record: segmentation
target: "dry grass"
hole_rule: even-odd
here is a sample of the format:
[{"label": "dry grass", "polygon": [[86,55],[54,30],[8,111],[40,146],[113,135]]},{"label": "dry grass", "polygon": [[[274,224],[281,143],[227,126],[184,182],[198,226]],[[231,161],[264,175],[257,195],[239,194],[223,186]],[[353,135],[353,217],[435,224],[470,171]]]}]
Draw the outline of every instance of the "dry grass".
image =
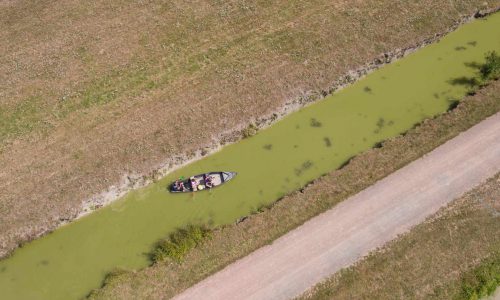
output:
[{"label": "dry grass", "polygon": [[[177,153],[191,153],[210,142],[211,136],[195,137],[179,134],[181,128],[187,131],[201,120],[217,134],[249,123],[253,119],[279,109],[286,102],[310,91],[320,94],[340,75],[373,59],[385,51],[408,47],[447,29],[462,16],[472,14],[485,0],[423,1],[345,1],[306,0],[254,1],[237,0],[225,1],[80,1],[74,0],[42,1],[0,1],[0,210],[0,256],[6,254],[20,243],[54,228],[61,220],[73,218],[79,211],[83,200],[119,182],[123,175],[133,172],[147,174]],[[500,6],[499,0],[489,2],[489,8]]]},{"label": "dry grass", "polygon": [[393,241],[350,268],[343,270],[305,294],[300,299],[465,299],[463,293],[465,278],[472,283],[471,276],[478,266],[500,260],[500,236],[500,173],[493,178],[455,201],[427,222],[419,225],[407,234]]},{"label": "dry grass", "polygon": [[104,288],[93,293],[91,299],[121,299],[168,298],[260,247],[272,241],[316,215],[330,208],[341,201],[371,185],[375,182],[414,160],[482,120],[488,116],[500,111],[500,81],[496,81],[473,96],[467,97],[452,111],[425,122],[403,135],[382,143],[381,147],[366,152],[354,158],[343,168],[326,175],[302,190],[285,197],[269,208],[263,208],[260,212],[249,217],[241,223],[225,226],[214,231],[211,239],[188,254],[183,263],[170,261],[159,263],[140,271],[123,273],[119,276],[108,277]]}]

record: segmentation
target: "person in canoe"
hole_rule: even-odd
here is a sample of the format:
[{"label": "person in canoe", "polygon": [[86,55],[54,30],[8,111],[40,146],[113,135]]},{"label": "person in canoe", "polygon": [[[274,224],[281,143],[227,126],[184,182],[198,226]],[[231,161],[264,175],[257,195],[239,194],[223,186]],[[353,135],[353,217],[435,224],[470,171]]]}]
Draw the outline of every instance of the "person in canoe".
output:
[{"label": "person in canoe", "polygon": [[192,177],[190,178],[190,182],[192,190],[192,191],[196,191],[197,189],[197,183],[194,177]]},{"label": "person in canoe", "polygon": [[175,181],[173,185],[173,190],[178,191],[180,190],[180,180],[178,179],[176,180]]},{"label": "person in canoe", "polygon": [[209,174],[205,174],[205,185],[207,188],[211,188],[213,187],[213,183],[212,178]]},{"label": "person in canoe", "polygon": [[182,178],[180,178],[175,181],[172,187],[173,190],[176,191],[181,191],[183,192],[187,190],[183,181],[182,182]]}]

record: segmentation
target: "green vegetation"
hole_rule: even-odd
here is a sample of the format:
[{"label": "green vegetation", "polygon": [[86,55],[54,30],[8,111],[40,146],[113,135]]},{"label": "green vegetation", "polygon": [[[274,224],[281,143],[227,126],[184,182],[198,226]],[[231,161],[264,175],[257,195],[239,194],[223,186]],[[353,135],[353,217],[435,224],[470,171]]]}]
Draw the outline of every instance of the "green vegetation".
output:
[{"label": "green vegetation", "polygon": [[248,138],[254,135],[258,132],[258,128],[252,123],[245,128],[241,131],[243,138]]},{"label": "green vegetation", "polygon": [[481,76],[483,80],[496,80],[500,78],[500,57],[495,50],[491,52],[487,53],[485,56],[486,62],[481,66],[480,70]]},{"label": "green vegetation", "polygon": [[99,78],[94,79],[86,84],[85,88],[62,101],[58,103],[57,117],[62,118],[73,112],[84,109],[88,109],[96,105],[103,105],[111,102],[124,95],[133,96],[140,94],[140,93],[155,87],[155,83],[149,79],[151,71],[143,67],[137,67],[135,68],[128,68],[120,70],[113,70]]},{"label": "green vegetation", "polygon": [[[5,140],[11,137],[21,135],[31,131],[35,127],[42,125],[42,119],[40,116],[40,102],[43,100],[37,96],[32,96],[15,105],[15,107],[9,107],[0,105],[0,144]],[[48,122],[43,124],[48,125]]]},{"label": "green vegetation", "polygon": [[119,268],[117,268],[107,274],[106,275],[103,281],[103,286],[108,285],[106,284],[111,284],[115,278],[119,277],[119,276],[128,272],[129,271]]},{"label": "green vegetation", "polygon": [[[500,77],[500,57],[496,51],[491,51],[484,54],[485,61],[483,64],[467,63],[468,66],[479,70],[477,76],[469,77],[461,77],[451,80],[451,83],[454,84],[463,85],[468,87],[467,95],[474,95],[479,88],[483,87],[493,80],[498,80]],[[458,104],[459,100],[451,100],[449,109],[453,109]]]},{"label": "green vegetation", "polygon": [[462,292],[454,299],[459,300],[475,300],[492,295],[500,284],[500,252],[496,252],[491,257],[483,262],[477,267],[463,276],[462,281]]},{"label": "green vegetation", "polygon": [[204,241],[205,239],[210,237],[210,229],[204,226],[189,225],[185,228],[179,229],[170,235],[169,238],[162,240],[156,244],[155,248],[151,255],[151,258],[154,263],[163,261],[169,258],[179,262],[183,260],[184,256],[191,250]]}]

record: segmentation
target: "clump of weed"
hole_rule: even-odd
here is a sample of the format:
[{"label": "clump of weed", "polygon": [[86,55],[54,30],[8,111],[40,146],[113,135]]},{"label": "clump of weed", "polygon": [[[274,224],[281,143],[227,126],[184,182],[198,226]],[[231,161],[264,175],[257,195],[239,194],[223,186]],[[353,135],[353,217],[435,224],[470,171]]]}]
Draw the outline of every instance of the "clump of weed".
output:
[{"label": "clump of weed", "polygon": [[151,255],[151,259],[154,263],[165,260],[169,258],[178,262],[182,261],[186,254],[192,249],[199,245],[207,238],[211,237],[211,230],[204,226],[190,225],[185,228],[179,229],[173,233],[166,239],[159,241],[156,245]]},{"label": "clump of weed", "polygon": [[497,252],[492,258],[485,262],[484,262],[471,272],[463,277],[461,285],[462,286],[461,293],[455,297],[456,300],[465,300],[480,299],[492,295],[500,284],[500,252]]},{"label": "clump of weed", "polygon": [[205,155],[209,154],[210,151],[209,148],[205,148],[201,149],[201,153],[200,151],[201,156],[207,156]]},{"label": "clump of weed", "polygon": [[315,118],[311,118],[310,122],[310,126],[313,127],[322,127],[322,123],[316,119]]},{"label": "clump of weed", "polygon": [[460,101],[458,100],[451,100],[449,103],[449,105],[447,111],[449,112],[457,108],[460,103]]},{"label": "clump of weed", "polygon": [[491,52],[488,52],[485,56],[486,62],[481,66],[480,70],[481,76],[483,80],[496,80],[500,78],[500,57],[495,50]]},{"label": "clump of weed", "polygon": [[295,173],[297,176],[301,176],[303,172],[307,171],[309,169],[313,166],[313,162],[309,160],[308,160],[304,162],[300,167],[295,169]]},{"label": "clump of weed", "polygon": [[[127,276],[125,275],[129,273],[132,272],[121,268],[116,268],[106,274],[102,283],[101,288],[105,287],[106,286],[114,284],[117,281],[123,276]],[[98,297],[100,289],[93,289],[85,298],[85,299],[94,297]]]},{"label": "clump of weed", "polygon": [[331,139],[328,137],[324,137],[324,140],[323,138],[326,147],[331,147],[332,145]]},{"label": "clump of weed", "polygon": [[378,134],[385,126],[386,124],[386,122],[384,118],[379,118],[376,124],[376,128],[377,127],[374,131],[374,133]]},{"label": "clump of weed", "polygon": [[258,128],[253,124],[249,124],[248,127],[244,128],[241,132],[243,138],[248,138],[254,135],[258,132]]},{"label": "clump of weed", "polygon": [[121,268],[116,268],[114,269],[105,275],[105,278],[103,282],[103,285],[105,285],[109,284],[121,275],[126,274],[131,271],[129,271]]}]

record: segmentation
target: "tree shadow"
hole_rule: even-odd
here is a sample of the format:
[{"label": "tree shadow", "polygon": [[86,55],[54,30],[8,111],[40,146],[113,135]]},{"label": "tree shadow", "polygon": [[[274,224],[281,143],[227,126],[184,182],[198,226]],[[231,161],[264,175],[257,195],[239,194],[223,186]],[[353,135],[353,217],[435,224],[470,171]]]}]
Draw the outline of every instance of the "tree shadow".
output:
[{"label": "tree shadow", "polygon": [[469,45],[475,47],[477,45],[477,41],[471,41],[467,43]]},{"label": "tree shadow", "polygon": [[469,87],[471,88],[477,86],[479,83],[478,79],[474,77],[469,77],[464,76],[460,77],[454,78],[448,81],[448,83],[455,86],[457,85]]},{"label": "tree shadow", "polygon": [[465,62],[464,65],[469,68],[476,70],[480,70],[482,66],[480,63],[474,61],[472,62]]}]

